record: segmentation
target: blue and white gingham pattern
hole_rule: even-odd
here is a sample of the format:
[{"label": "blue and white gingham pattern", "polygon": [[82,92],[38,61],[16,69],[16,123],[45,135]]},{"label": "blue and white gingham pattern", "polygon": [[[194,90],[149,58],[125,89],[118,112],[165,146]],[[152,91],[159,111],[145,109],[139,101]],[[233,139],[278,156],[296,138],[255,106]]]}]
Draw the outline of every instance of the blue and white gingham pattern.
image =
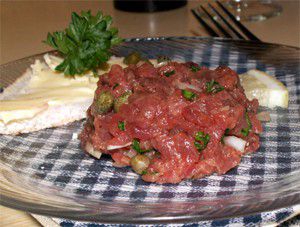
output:
[{"label": "blue and white gingham pattern", "polygon": [[[230,43],[213,40],[202,42],[192,39],[182,39],[154,40],[145,40],[129,42],[115,49],[115,54],[124,55],[134,50],[142,52],[145,56],[152,58],[158,55],[167,55],[177,60],[193,61],[212,68],[222,65],[227,65],[241,74],[250,69],[257,68],[277,77],[289,88],[290,104],[288,109],[277,108],[269,110],[272,120],[264,125],[264,131],[260,137],[261,141],[261,148],[255,153],[246,155],[239,166],[231,170],[226,174],[222,176],[215,175],[196,180],[189,180],[173,185],[169,184],[161,185],[145,182],[129,168],[116,168],[112,166],[111,158],[105,155],[97,160],[85,154],[80,148],[79,141],[72,139],[73,135],[81,132],[83,122],[76,122],[67,126],[53,129],[48,129],[33,133],[19,136],[0,136],[0,160],[13,169],[27,174],[39,180],[40,184],[57,187],[62,191],[106,201],[139,202],[159,202],[164,201],[168,202],[191,201],[203,198],[208,199],[214,199],[221,196],[245,192],[253,188],[275,182],[285,176],[300,170],[300,114],[299,110],[300,102],[299,62],[290,62],[286,65],[279,62],[272,64],[264,62],[269,57],[267,52],[261,51],[257,58],[247,54],[247,44],[245,51],[240,47],[236,47]],[[258,214],[252,216],[215,221],[200,222],[200,226],[220,226],[225,225],[232,226],[237,223],[249,226],[271,222],[278,222],[283,218],[295,213],[294,209],[290,207],[281,210]],[[79,222],[60,220],[61,225],[82,226]],[[264,50],[261,45],[259,50]]]},{"label": "blue and white gingham pattern", "polygon": [[[271,226],[276,226],[277,224],[284,223],[283,226],[287,226],[285,221],[290,217],[296,212],[300,213],[300,206],[295,207],[279,209],[271,212],[266,212],[254,215],[251,215],[243,217],[239,217],[228,219],[219,220],[211,221],[203,221],[195,223],[170,224],[166,225],[167,224],[153,225],[151,226],[158,227],[198,227],[196,226],[205,227],[236,227],[241,226],[248,227],[268,225]],[[151,225],[135,225],[125,224],[121,225],[113,224],[102,224],[89,222],[85,222],[75,221],[63,219],[53,218],[54,221],[63,227],[129,227],[142,226],[147,227]],[[294,221],[297,225],[297,218],[299,221],[299,217],[295,217]]]}]

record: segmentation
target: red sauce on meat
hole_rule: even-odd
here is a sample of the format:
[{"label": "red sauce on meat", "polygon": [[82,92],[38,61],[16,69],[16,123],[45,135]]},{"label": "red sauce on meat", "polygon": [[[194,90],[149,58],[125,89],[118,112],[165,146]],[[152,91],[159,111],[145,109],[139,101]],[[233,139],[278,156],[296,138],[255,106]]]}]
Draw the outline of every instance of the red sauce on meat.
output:
[{"label": "red sauce on meat", "polygon": [[[138,153],[130,146],[108,151],[107,146],[121,146],[131,142],[135,139],[139,141],[141,149],[150,150],[153,154],[148,156],[151,160],[147,169],[141,177],[146,181],[161,183],[178,183],[184,179],[199,178],[214,173],[223,174],[240,163],[242,155],[247,152],[253,152],[259,148],[259,138],[257,134],[262,133],[262,127],[256,116],[258,105],[257,100],[248,101],[240,84],[238,74],[227,67],[219,67],[214,70],[199,66],[194,63],[181,63],[171,62],[166,65],[156,68],[147,62],[140,65],[130,65],[124,69],[117,65],[113,65],[109,73],[101,76],[98,82],[98,87],[95,93],[95,97],[105,90],[110,92],[116,99],[126,92],[132,91],[127,103],[121,105],[118,113],[112,110],[105,114],[97,114],[93,109],[95,101],[87,111],[88,119],[81,136],[82,147],[87,143],[91,143],[94,148],[104,153],[110,154],[118,166],[130,165],[130,158]],[[247,145],[244,153],[224,144],[223,139],[225,132],[229,135],[235,136],[247,141]],[[200,130],[210,137],[205,149],[199,151],[195,145],[195,136]],[[207,83],[213,81],[223,88],[216,92],[208,92]],[[194,97],[190,100],[183,96],[182,89],[193,93]],[[251,124],[251,128],[247,136],[240,131],[250,125],[247,121],[246,113]],[[124,122],[125,126],[124,132],[118,126],[119,122]],[[192,71],[192,66],[198,68]]]}]

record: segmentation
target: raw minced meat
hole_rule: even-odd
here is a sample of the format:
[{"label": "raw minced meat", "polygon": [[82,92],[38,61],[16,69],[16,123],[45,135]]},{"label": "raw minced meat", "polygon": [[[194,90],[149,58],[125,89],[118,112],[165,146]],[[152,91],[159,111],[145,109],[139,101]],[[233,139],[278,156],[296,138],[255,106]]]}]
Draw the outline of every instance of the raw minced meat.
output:
[{"label": "raw minced meat", "polygon": [[[145,181],[161,183],[177,183],[185,179],[198,178],[215,173],[223,174],[240,163],[242,155],[248,152],[255,152],[259,147],[259,139],[258,134],[262,132],[261,122],[256,117],[258,105],[258,100],[248,101],[240,84],[238,74],[227,67],[219,67],[213,70],[203,67],[191,62],[185,63],[169,62],[161,67],[155,67],[148,62],[140,63],[136,65],[130,65],[124,69],[118,65],[113,65],[109,73],[100,76],[93,103],[87,111],[88,118],[81,136],[82,148],[87,148],[86,144],[92,145],[93,149],[111,155],[117,166],[131,166]],[[246,144],[244,149],[240,150],[223,142],[225,136],[233,136],[242,139]]]}]

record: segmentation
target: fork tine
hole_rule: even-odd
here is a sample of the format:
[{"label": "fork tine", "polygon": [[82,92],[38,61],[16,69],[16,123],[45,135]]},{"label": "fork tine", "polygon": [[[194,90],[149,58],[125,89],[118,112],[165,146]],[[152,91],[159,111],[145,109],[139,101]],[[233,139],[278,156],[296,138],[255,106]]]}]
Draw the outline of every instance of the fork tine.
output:
[{"label": "fork tine", "polygon": [[196,18],[205,28],[210,35],[214,37],[219,37],[219,35],[205,22],[197,13],[193,8],[192,10],[191,10],[193,14]]},{"label": "fork tine", "polygon": [[201,6],[201,8],[211,20],[220,31],[222,31],[225,36],[225,37],[230,38],[232,38],[232,36],[218,23],[205,8],[201,5],[200,8]]},{"label": "fork tine", "polygon": [[235,34],[239,39],[245,39],[230,23],[213,7],[210,3],[209,3],[208,4],[209,6],[221,19]]},{"label": "fork tine", "polygon": [[236,19],[232,13],[230,13],[222,3],[217,0],[216,2],[230,18],[245,35],[251,40],[262,41],[259,39],[252,33],[241,23],[237,20]]}]

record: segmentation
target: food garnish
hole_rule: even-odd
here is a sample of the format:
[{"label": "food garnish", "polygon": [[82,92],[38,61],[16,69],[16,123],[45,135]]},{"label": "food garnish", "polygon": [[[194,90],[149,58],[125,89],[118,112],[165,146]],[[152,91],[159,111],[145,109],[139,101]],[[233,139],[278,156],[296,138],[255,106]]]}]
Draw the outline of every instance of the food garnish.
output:
[{"label": "food garnish", "polygon": [[119,121],[118,123],[118,127],[121,131],[125,131],[125,122],[123,121]]},{"label": "food garnish", "polygon": [[185,99],[186,97],[186,99],[191,101],[192,100],[196,97],[196,94],[188,90],[184,90],[186,89],[182,90],[182,94]]},{"label": "food garnish", "polygon": [[131,159],[130,163],[134,171],[139,174],[143,175],[147,174],[147,172],[146,170],[150,163],[150,159],[145,155],[141,154],[138,154]]},{"label": "food garnish", "polygon": [[192,72],[196,72],[200,70],[200,67],[193,65],[192,64],[190,68]]},{"label": "food garnish", "polygon": [[123,62],[128,65],[133,64],[137,64],[140,60],[141,62],[142,58],[140,54],[141,53],[135,52],[133,52],[129,54],[125,57]]},{"label": "food garnish", "polygon": [[106,113],[112,109],[114,101],[114,98],[112,94],[108,91],[102,91],[97,97],[96,95],[95,106],[95,110],[98,114],[102,114]]},{"label": "food garnish", "polygon": [[128,103],[128,99],[129,97],[132,93],[131,91],[127,91],[117,98],[115,100],[113,105],[114,109],[115,112],[119,112],[120,106],[124,104]]},{"label": "food garnish", "polygon": [[219,83],[214,80],[210,80],[212,81],[206,83],[206,92],[209,93],[216,93],[221,91],[224,90],[224,87],[219,84]]},{"label": "food garnish", "polygon": [[119,86],[119,83],[117,83],[113,86],[113,90]]},{"label": "food garnish", "polygon": [[64,72],[65,75],[69,75],[82,74],[89,70],[96,71],[100,66],[104,67],[103,63],[107,62],[111,55],[109,49],[113,46],[123,41],[118,35],[118,29],[111,27],[112,19],[110,16],[105,16],[99,11],[94,17],[90,11],[82,11],[80,16],[73,11],[71,22],[68,27],[63,31],[57,31],[52,33],[48,33],[47,40],[45,42],[59,52],[59,53],[65,60],[55,68],[57,71]]},{"label": "food garnish", "polygon": [[140,143],[137,139],[133,139],[132,144],[132,148],[136,151],[141,154],[151,151],[152,150],[147,150],[141,149],[140,144]]},{"label": "food garnish", "polygon": [[173,71],[168,71],[164,73],[164,76],[169,77],[170,77],[170,76],[175,74],[175,70],[171,70]]},{"label": "food garnish", "polygon": [[210,140],[210,135],[208,134],[203,133],[205,132],[200,131],[196,133],[195,138],[196,141],[194,143],[195,146],[199,152],[206,148],[207,145]]},{"label": "food garnish", "polygon": [[247,136],[248,136],[250,131],[252,127],[252,123],[251,122],[247,111],[246,110],[245,115],[247,126],[247,127],[242,129],[241,131],[242,135],[246,137]]}]

